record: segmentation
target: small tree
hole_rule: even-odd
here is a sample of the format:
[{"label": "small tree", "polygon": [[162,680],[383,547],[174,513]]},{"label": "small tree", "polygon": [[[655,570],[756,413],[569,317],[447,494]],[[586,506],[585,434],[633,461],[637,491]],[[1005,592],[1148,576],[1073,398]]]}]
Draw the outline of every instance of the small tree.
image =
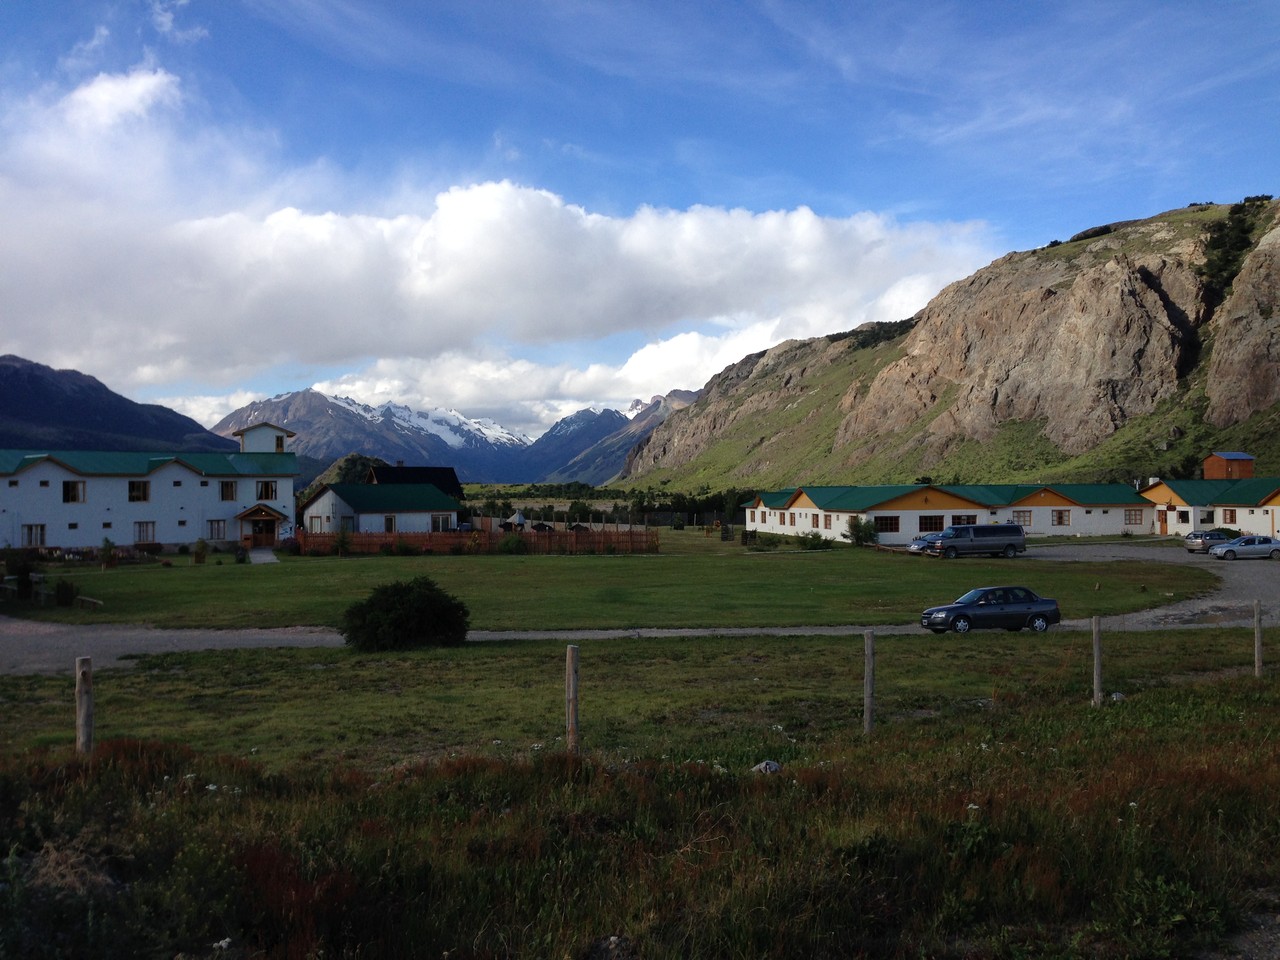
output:
[{"label": "small tree", "polygon": [[874,522],[868,519],[859,518],[855,515],[850,517],[848,521],[848,529],[841,534],[842,538],[847,540],[858,546],[869,544],[874,544],[878,542],[878,534]]},{"label": "small tree", "polygon": [[464,643],[469,623],[469,610],[464,602],[446,592],[428,577],[422,576],[409,581],[399,581],[379,586],[365,599],[349,606],[343,615],[341,631],[347,644],[363,651],[397,650],[423,646],[455,646]]}]

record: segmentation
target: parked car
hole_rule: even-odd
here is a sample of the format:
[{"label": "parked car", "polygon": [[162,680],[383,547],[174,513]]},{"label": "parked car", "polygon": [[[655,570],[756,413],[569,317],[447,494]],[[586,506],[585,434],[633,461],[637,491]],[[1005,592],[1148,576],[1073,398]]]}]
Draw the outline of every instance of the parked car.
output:
[{"label": "parked car", "polygon": [[913,539],[908,548],[908,552],[918,554],[926,551],[930,543],[934,543],[942,536],[941,532],[934,532],[921,535]]},{"label": "parked car", "polygon": [[1010,558],[1026,550],[1025,532],[1020,524],[1005,523],[1001,524],[961,524],[949,526],[943,530],[938,540],[926,545],[926,553],[951,559],[964,555],[980,554]]},{"label": "parked car", "polygon": [[1233,560],[1239,558],[1261,558],[1280,559],[1280,541],[1270,537],[1249,535],[1240,537],[1209,547],[1208,554],[1218,559]]},{"label": "parked car", "polygon": [[956,599],[953,603],[924,610],[921,617],[921,626],[941,635],[949,629],[961,634],[980,628],[1001,628],[1012,631],[1028,628],[1040,633],[1061,621],[1060,611],[1056,600],[1039,596],[1029,589],[1021,586],[976,587]]},{"label": "parked car", "polygon": [[1211,547],[1231,539],[1227,534],[1219,530],[1201,530],[1189,532],[1184,539],[1184,544],[1189,552],[1208,553]]}]

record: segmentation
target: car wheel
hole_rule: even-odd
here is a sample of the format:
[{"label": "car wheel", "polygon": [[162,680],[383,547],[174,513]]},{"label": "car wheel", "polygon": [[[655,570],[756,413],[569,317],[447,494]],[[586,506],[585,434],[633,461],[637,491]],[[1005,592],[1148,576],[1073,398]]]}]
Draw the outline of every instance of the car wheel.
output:
[{"label": "car wheel", "polygon": [[1280,558],[1280,549],[1274,549],[1269,553],[1270,559],[1276,560]]},{"label": "car wheel", "polygon": [[953,621],[952,628],[956,633],[965,633],[969,632],[971,628],[971,621],[966,617],[960,616]]},{"label": "car wheel", "polygon": [[1222,554],[1223,558],[1227,560],[1236,560],[1236,555],[1235,551],[1229,550]]},{"label": "car wheel", "polygon": [[1045,632],[1049,625],[1047,618],[1042,615],[1036,615],[1031,618],[1028,625],[1034,632]]},{"label": "car wheel", "polygon": [[1003,556],[1007,559],[1013,559],[1016,555],[1016,548],[1011,544],[1005,547],[1003,551]]},{"label": "car wheel", "polygon": [[948,559],[955,559],[958,555],[958,550],[954,547],[947,547],[943,552],[943,556]]}]

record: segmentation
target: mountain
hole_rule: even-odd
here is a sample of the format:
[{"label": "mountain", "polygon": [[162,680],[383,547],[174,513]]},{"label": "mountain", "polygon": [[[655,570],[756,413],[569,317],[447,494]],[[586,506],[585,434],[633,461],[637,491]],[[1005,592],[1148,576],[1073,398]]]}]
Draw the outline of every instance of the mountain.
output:
[{"label": "mountain", "polygon": [[352,452],[411,465],[453,465],[462,480],[491,480],[508,472],[510,461],[531,446],[528,438],[506,430],[491,421],[472,420],[450,410],[414,411],[405,406],[388,403],[375,407],[347,398],[331,397],[309,388],[254,402],[231,413],[211,429],[224,437],[251,423],[265,421],[294,430],[297,435],[291,442],[292,451],[327,464]]},{"label": "mountain", "polygon": [[194,420],[159,405],[137,403],[111,391],[97,379],[73,370],[59,370],[15,356],[0,356],[0,447],[14,449],[62,449],[170,451],[221,451],[238,449],[238,442],[212,434]]},{"label": "mountain", "polygon": [[1197,204],[1150,218],[1103,225],[1038,250],[1012,253],[946,288],[909,320],[805,341],[790,341],[731,365],[707,383],[696,403],[666,419],[631,457],[625,477],[634,484],[791,486],[797,483],[908,482],[925,475],[940,481],[1095,481],[1188,476],[1212,450],[1243,450],[1257,457],[1257,471],[1280,476],[1280,309],[1280,204],[1263,195],[1232,205]]},{"label": "mountain", "polygon": [[[530,445],[521,461],[520,469],[510,475],[510,482],[537,482],[556,479],[556,475],[585,450],[592,448],[630,423],[626,415],[616,410],[591,408],[582,410],[558,421]],[[573,476],[568,479],[591,483],[590,479],[580,476]],[[615,475],[623,461],[619,457],[614,470]]]},{"label": "mountain", "polygon": [[549,482],[582,482],[597,486],[604,485],[624,473],[633,450],[676,410],[683,409],[696,400],[698,395],[696,391],[675,390],[664,396],[655,396],[647,404],[637,400],[629,407],[630,419],[621,415],[622,423],[619,428],[579,453],[545,478]]}]

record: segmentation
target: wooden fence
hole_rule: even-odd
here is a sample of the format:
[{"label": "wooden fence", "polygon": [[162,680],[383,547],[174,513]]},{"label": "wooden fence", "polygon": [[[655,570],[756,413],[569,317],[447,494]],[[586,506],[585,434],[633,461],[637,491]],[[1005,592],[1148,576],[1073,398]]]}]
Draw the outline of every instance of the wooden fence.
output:
[{"label": "wooden fence", "polygon": [[[601,528],[582,531],[567,530],[529,531],[513,534],[502,531],[455,531],[428,533],[348,533],[346,551],[353,554],[397,553],[410,554],[495,554],[504,551],[499,546],[506,537],[518,536],[526,553],[543,555],[622,554],[658,553],[660,544],[658,528]],[[301,551],[308,554],[333,555],[336,551],[337,535],[310,533],[299,530],[296,535]]]}]

